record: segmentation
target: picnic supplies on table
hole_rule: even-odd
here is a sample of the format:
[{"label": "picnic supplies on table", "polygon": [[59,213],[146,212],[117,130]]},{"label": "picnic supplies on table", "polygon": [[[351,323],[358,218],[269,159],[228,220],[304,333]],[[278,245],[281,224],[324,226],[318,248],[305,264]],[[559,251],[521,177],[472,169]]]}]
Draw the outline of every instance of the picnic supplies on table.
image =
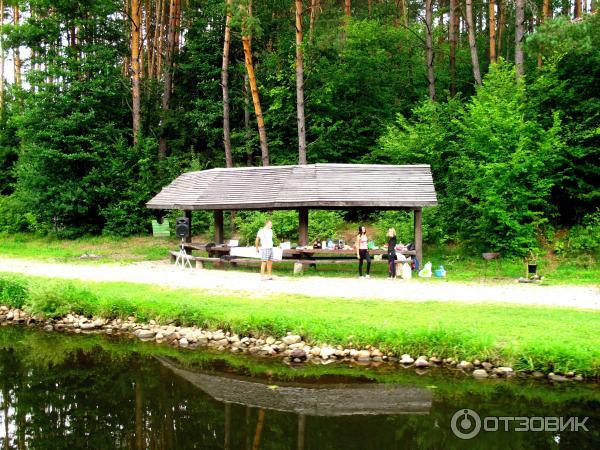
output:
[{"label": "picnic supplies on table", "polygon": [[418,272],[418,276],[424,278],[431,278],[432,274],[432,270],[431,269],[432,265],[431,262],[427,262],[424,267],[423,269]]},{"label": "picnic supplies on table", "polygon": [[[235,247],[230,249],[230,256],[234,257],[247,258],[261,258],[261,253],[256,251],[256,247]],[[281,261],[283,256],[283,249],[276,247],[273,250],[273,261]]]}]

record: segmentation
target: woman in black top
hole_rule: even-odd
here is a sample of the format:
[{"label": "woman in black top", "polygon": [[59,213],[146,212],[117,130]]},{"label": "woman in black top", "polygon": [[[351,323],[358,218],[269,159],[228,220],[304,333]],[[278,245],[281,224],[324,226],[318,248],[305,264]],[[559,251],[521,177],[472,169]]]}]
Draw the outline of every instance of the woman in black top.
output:
[{"label": "woman in black top", "polygon": [[388,262],[389,266],[388,273],[388,278],[396,278],[396,252],[395,248],[397,244],[396,232],[394,228],[390,228],[387,233],[388,241]]}]

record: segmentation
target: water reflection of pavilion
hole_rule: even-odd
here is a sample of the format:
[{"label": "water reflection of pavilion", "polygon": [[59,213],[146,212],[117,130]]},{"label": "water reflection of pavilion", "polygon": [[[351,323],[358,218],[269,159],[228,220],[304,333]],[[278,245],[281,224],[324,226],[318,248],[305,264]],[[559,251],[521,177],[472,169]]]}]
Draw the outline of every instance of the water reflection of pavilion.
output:
[{"label": "water reflection of pavilion", "polygon": [[275,386],[258,379],[238,375],[197,372],[179,368],[171,361],[162,357],[156,357],[161,363],[175,374],[197,387],[213,398],[225,404],[225,448],[229,448],[228,440],[231,409],[231,404],[235,404],[259,409],[259,420],[253,444],[257,444],[260,437],[265,410],[273,410],[298,414],[298,449],[303,449],[307,416],[333,417],[337,416],[364,415],[428,414],[432,403],[432,394],[429,390],[414,386],[370,383],[358,384],[343,383],[335,384],[313,384],[293,382],[278,382]]}]

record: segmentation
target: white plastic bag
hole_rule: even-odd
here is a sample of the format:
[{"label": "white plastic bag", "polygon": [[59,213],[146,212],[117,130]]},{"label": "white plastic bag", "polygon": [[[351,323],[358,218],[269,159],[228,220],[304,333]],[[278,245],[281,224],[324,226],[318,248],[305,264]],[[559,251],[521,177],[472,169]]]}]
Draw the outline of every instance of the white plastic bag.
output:
[{"label": "white plastic bag", "polygon": [[412,275],[412,271],[410,266],[409,264],[405,262],[402,266],[401,277],[406,280],[411,279]]},{"label": "white plastic bag", "polygon": [[431,262],[427,262],[422,270],[419,271],[418,276],[424,278],[431,278],[432,274],[432,269],[431,271],[432,265],[432,263]]}]

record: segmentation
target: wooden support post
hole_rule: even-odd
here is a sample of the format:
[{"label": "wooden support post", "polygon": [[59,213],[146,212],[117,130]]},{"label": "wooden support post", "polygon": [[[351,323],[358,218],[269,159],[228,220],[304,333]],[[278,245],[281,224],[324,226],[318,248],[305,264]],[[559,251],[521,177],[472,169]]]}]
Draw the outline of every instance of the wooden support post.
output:
[{"label": "wooden support post", "polygon": [[300,450],[304,450],[305,446],[306,421],[306,416],[303,414],[299,414],[298,417],[298,422],[297,445],[297,449]]},{"label": "wooden support post", "polygon": [[308,246],[308,208],[301,208],[298,210],[299,214],[299,239],[298,246]]},{"label": "wooden support post", "polygon": [[185,210],[184,213],[185,213],[185,217],[189,220],[189,232],[185,239],[186,244],[187,243],[191,243],[192,241],[192,211],[190,210]]},{"label": "wooden support post", "polygon": [[223,244],[224,240],[223,219],[223,210],[214,210],[214,239],[216,244]]},{"label": "wooden support post", "polygon": [[231,403],[225,401],[225,419],[224,442],[224,447],[223,445],[224,450],[230,450],[231,422]]},{"label": "wooden support post", "polygon": [[419,208],[414,210],[414,242],[416,254],[420,267],[423,263],[422,240],[422,210],[423,209]]}]

